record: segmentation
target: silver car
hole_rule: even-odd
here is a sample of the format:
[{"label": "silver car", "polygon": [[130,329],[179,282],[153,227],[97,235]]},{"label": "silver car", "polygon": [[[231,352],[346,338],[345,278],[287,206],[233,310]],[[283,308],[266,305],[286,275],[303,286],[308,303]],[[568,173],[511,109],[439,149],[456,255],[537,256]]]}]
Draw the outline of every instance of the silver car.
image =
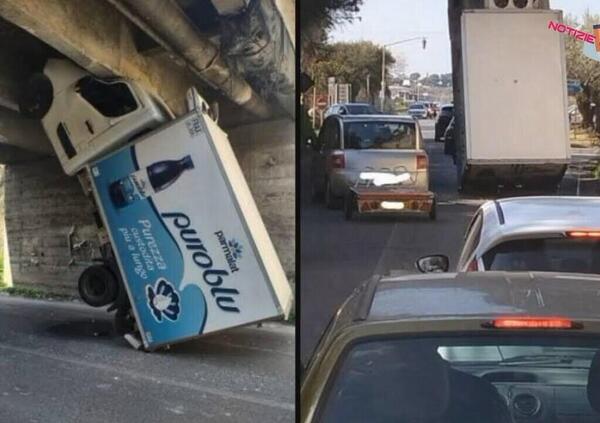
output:
[{"label": "silver car", "polygon": [[416,103],[409,106],[408,113],[411,116],[416,119],[427,119],[430,115],[430,113],[428,107],[424,104],[420,103]]},{"label": "silver car", "polygon": [[311,168],[313,197],[318,198],[324,195],[327,207],[334,208],[341,205],[341,200],[346,194],[349,187],[354,185],[362,173],[369,171],[401,169],[409,175],[412,188],[428,192],[429,185],[428,166],[428,157],[423,147],[422,135],[418,123],[410,117],[394,115],[361,115],[347,116],[333,115],[326,119],[320,131],[318,141],[315,145],[316,153]]},{"label": "silver car", "polygon": [[[488,201],[480,206],[467,229],[461,254],[457,266],[456,271],[484,271],[493,270],[516,271],[550,271],[600,274],[600,198],[595,197],[541,196],[539,197],[517,197]],[[420,271],[431,272],[448,270],[448,259],[441,255],[423,257],[416,262]]]}]

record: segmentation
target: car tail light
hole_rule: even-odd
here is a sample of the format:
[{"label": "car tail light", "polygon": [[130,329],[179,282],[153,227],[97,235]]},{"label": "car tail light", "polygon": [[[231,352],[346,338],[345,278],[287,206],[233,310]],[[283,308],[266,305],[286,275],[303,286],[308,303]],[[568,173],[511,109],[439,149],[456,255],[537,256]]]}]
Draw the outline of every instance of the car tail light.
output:
[{"label": "car tail light", "polygon": [[600,231],[569,231],[571,232],[567,232],[567,236],[577,238],[600,238]]},{"label": "car tail light", "polygon": [[428,166],[428,159],[427,155],[422,154],[418,154],[420,155],[417,155],[416,160],[417,170],[426,170]]},{"label": "car tail light", "polygon": [[328,167],[330,168],[337,169],[341,169],[345,167],[345,157],[344,152],[340,151],[336,151],[331,153],[328,157],[328,162],[329,160]]},{"label": "car tail light", "polygon": [[502,329],[578,329],[582,328],[582,325],[567,318],[561,317],[549,317],[543,316],[539,317],[533,316],[516,316],[514,317],[504,317],[498,318],[484,324],[483,327]]},{"label": "car tail light", "polygon": [[478,271],[478,263],[476,258],[474,258],[468,265],[466,271],[470,272],[474,271]]}]

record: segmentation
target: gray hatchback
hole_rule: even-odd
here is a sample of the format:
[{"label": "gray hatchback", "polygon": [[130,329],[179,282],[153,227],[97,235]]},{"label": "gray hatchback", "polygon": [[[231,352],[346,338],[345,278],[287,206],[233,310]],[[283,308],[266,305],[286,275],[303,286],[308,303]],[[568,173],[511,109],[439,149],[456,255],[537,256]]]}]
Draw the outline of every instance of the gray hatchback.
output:
[{"label": "gray hatchback", "polygon": [[341,204],[341,200],[347,193],[349,188],[366,177],[381,176],[396,181],[398,185],[416,192],[429,192],[428,156],[424,149],[419,123],[410,117],[394,115],[361,115],[345,116],[333,115],[325,120],[315,146],[316,152],[311,168],[313,198],[324,196],[326,205],[332,209]]}]

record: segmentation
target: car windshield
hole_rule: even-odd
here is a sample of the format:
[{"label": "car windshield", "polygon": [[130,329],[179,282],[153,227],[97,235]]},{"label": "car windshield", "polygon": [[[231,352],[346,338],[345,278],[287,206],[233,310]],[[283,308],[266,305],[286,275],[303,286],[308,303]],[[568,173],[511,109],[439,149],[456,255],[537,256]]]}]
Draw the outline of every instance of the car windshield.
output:
[{"label": "car windshield", "polygon": [[374,122],[349,122],[344,124],[345,144],[345,149],[358,149],[362,150],[369,149],[416,149],[416,131],[414,123],[402,122],[394,122],[376,121]]},{"label": "car windshield", "polygon": [[425,108],[426,107],[422,104],[414,104],[416,105],[412,105],[408,108],[411,110],[421,109],[421,110]]},{"label": "car windshield", "polygon": [[577,416],[576,421],[600,422],[600,339],[582,336],[525,336],[512,333],[504,336],[465,335],[453,338],[423,338],[376,340],[355,344],[344,354],[333,375],[317,412],[320,422],[419,422],[454,423],[511,422],[526,418],[542,422],[556,421],[549,416]]},{"label": "car windshield", "polygon": [[441,109],[441,113],[446,114],[452,114],[453,112],[453,107],[444,107]]},{"label": "car windshield", "polygon": [[535,271],[548,271],[582,273],[600,273],[600,239],[596,238],[587,239],[577,238],[567,238],[562,237],[558,238],[528,239],[507,241],[493,248],[483,255],[484,269],[493,270],[518,271],[522,270]]},{"label": "car windshield", "polygon": [[377,110],[371,105],[347,105],[346,107],[348,111],[348,114],[373,114],[377,113]]}]

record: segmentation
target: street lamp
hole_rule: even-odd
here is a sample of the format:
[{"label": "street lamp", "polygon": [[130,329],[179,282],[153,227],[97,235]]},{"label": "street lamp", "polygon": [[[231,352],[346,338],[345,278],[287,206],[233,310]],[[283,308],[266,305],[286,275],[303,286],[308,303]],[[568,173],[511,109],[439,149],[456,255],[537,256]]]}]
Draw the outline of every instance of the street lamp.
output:
[{"label": "street lamp", "polygon": [[424,37],[415,37],[403,40],[383,45],[382,46],[382,70],[381,93],[381,111],[383,112],[384,107],[385,95],[385,62],[386,48],[391,46],[403,43],[418,40],[422,40],[423,49],[426,49],[427,39]]}]

